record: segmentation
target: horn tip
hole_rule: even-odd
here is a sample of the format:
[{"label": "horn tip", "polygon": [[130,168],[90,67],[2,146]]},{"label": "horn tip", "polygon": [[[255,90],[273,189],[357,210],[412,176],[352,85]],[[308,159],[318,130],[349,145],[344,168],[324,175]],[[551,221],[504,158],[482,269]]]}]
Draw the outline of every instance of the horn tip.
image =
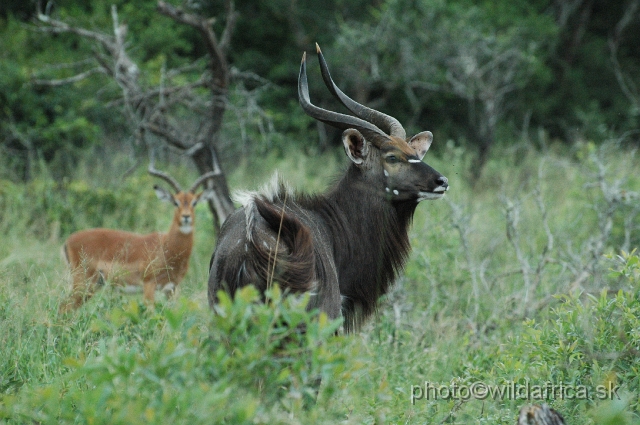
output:
[{"label": "horn tip", "polygon": [[317,42],[315,43],[316,47],[316,51],[319,55],[320,54],[322,53],[320,47],[318,43]]},{"label": "horn tip", "polygon": [[306,60],[306,51],[303,52],[302,61],[300,61],[304,64]]}]

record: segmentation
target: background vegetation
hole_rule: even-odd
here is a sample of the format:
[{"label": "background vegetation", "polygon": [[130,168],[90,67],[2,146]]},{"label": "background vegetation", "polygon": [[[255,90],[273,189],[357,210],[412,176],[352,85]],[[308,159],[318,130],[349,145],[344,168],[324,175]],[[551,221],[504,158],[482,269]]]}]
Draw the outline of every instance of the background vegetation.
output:
[{"label": "background vegetation", "polygon": [[[158,206],[146,168],[147,146],[137,143],[120,108],[118,86],[102,74],[59,88],[35,84],[35,80],[77,74],[94,47],[75,36],[40,33],[32,20],[36,4],[11,0],[0,4],[0,400],[0,423],[462,423],[512,424],[521,405],[546,402],[563,414],[569,424],[640,424],[639,352],[640,348],[640,261],[636,249],[640,241],[640,162],[635,154],[638,142],[640,50],[632,35],[639,32],[638,2],[570,1],[448,2],[432,0],[411,1],[337,2],[268,2],[237,4],[238,21],[229,56],[234,71],[220,144],[221,158],[232,189],[256,188],[277,169],[300,190],[322,191],[345,166],[344,156],[331,129],[318,128],[297,106],[295,86],[301,52],[320,42],[340,86],[357,99],[400,118],[410,132],[430,129],[436,141],[426,160],[450,178],[451,190],[444,201],[420,204],[411,233],[413,255],[392,293],[383,299],[378,315],[358,335],[332,336],[338,324],[304,311],[304,300],[283,299],[274,291],[270,306],[258,304],[250,290],[213,315],[206,304],[207,265],[215,243],[215,228],[206,209],[198,209],[198,227],[191,267],[176,300],[146,308],[139,299],[106,290],[69,318],[55,314],[70,284],[58,252],[63,239],[77,229],[102,226],[146,232],[169,227],[169,206]],[[145,78],[158,80],[163,66],[180,67],[204,56],[195,32],[157,15],[155,1],[113,2],[128,28],[129,52],[143,68]],[[427,381],[439,385],[508,384],[620,385],[619,399],[474,400],[411,400],[412,388]],[[47,3],[53,15],[88,28],[110,31],[110,3]],[[166,149],[158,152],[164,167],[183,182],[193,181],[197,173],[187,160]],[[182,5],[206,16],[218,16],[224,5],[197,1]],[[314,102],[335,109],[318,78],[311,78]],[[311,404],[317,377],[322,378],[317,404]],[[305,336],[289,330],[306,322]]]},{"label": "background vegetation", "polygon": [[[316,40],[323,48],[338,84],[356,99],[394,115],[414,133],[429,128],[437,141],[453,140],[456,146],[464,146],[480,157],[480,166],[493,145],[509,145],[523,136],[538,144],[554,139],[570,145],[578,140],[591,140],[598,144],[611,137],[632,141],[637,134],[640,105],[640,49],[634,35],[640,32],[638,1],[573,0],[497,1],[390,0],[370,2],[333,0],[322,3],[304,1],[238,2],[235,7],[237,18],[227,54],[231,76],[223,133],[219,143],[223,166],[238,158],[295,147],[311,153],[338,145],[339,134],[330,129],[317,133],[315,123],[301,112],[296,100],[297,71],[303,50],[313,53]],[[52,87],[41,82],[69,77],[90,70],[101,49],[88,39],[69,33],[51,35],[35,23],[36,1],[7,0],[0,7],[0,72],[0,148],[4,153],[3,177],[16,181],[26,179],[35,160],[44,159],[57,177],[71,170],[74,160],[90,147],[112,150],[129,150],[135,159],[146,147],[137,145],[125,113],[113,113],[122,108],[120,86],[106,74],[96,74],[72,84]],[[112,35],[111,5],[116,6],[120,22],[126,25],[127,53],[140,69],[140,87],[153,87],[165,77],[164,69],[176,69],[206,59],[205,47],[196,29],[173,21],[157,12],[155,1],[142,0],[108,2],[41,2],[40,11],[75,26]],[[219,31],[225,26],[225,1],[189,1],[183,5],[188,12],[217,17],[213,29]],[[336,108],[319,78],[311,78],[313,100],[321,106]],[[196,133],[194,120],[181,131]],[[466,170],[477,178],[482,167]]]}]

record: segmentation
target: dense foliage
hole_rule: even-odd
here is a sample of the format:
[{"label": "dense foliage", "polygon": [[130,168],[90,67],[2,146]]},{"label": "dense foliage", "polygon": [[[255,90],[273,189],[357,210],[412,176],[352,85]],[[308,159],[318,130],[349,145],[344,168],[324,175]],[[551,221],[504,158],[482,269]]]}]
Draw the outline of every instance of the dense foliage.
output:
[{"label": "dense foliage", "polygon": [[[640,100],[636,82],[640,77],[640,49],[633,36],[640,31],[638,2],[576,1],[491,1],[391,0],[372,2],[318,1],[237,2],[238,21],[229,57],[235,75],[229,99],[231,112],[225,118],[224,152],[227,156],[278,148],[295,140],[303,149],[318,145],[309,119],[303,116],[296,103],[296,71],[303,50],[312,51],[316,40],[324,47],[340,86],[357,99],[395,115],[412,130],[432,130],[438,140],[454,139],[457,144],[473,146],[480,154],[479,168],[496,139],[505,145],[524,134],[540,144],[556,138],[569,143],[585,137],[597,141],[612,135],[630,137],[639,126]],[[37,80],[68,77],[86,70],[86,59],[92,57],[90,42],[71,35],[51,35],[38,31],[34,22],[36,2],[4,2],[0,8],[0,146],[4,154],[3,174],[14,179],[28,178],[34,162],[41,159],[53,164],[56,175],[67,173],[80,149],[91,145],[130,146],[131,135],[117,111],[119,107],[117,84],[98,74],[71,85],[51,87],[39,84]],[[109,10],[113,2],[127,27],[127,41],[147,83],[158,82],[162,67],[175,68],[203,57],[206,53],[195,31],[159,15],[152,0],[73,4],[48,2],[46,12],[69,23],[108,32],[112,25]],[[205,16],[221,16],[224,2],[194,2],[185,3],[186,9]],[[317,78],[312,78],[313,97],[320,105],[335,106]],[[321,150],[335,142],[336,134],[320,139]]]},{"label": "dense foliage", "polygon": [[[640,171],[633,151],[614,146],[586,144],[568,150],[558,145],[543,155],[527,148],[491,156],[484,177],[473,187],[453,171],[472,161],[471,153],[451,146],[438,158],[429,161],[438,169],[450,168],[452,190],[445,200],[419,205],[410,235],[414,251],[405,271],[370,323],[358,335],[333,335],[336,325],[314,312],[304,312],[304,299],[283,299],[275,290],[268,305],[259,304],[251,288],[233,302],[225,298],[215,316],[206,303],[207,269],[214,242],[213,227],[207,220],[199,225],[191,266],[175,301],[159,300],[155,307],[143,306],[140,295],[127,296],[107,287],[71,316],[57,316],[57,307],[69,290],[69,277],[57,253],[66,233],[86,226],[101,225],[145,232],[169,226],[170,208],[153,197],[151,178],[140,170],[122,181],[104,181],[128,168],[125,160],[94,167],[91,160],[63,185],[55,183],[43,168],[29,185],[0,185],[0,348],[0,423],[220,423],[460,423],[513,424],[518,410],[526,404],[546,402],[564,415],[569,424],[635,424],[639,423],[640,261],[637,252],[640,218]],[[281,159],[274,155],[239,167],[230,175],[232,187],[255,188],[276,168],[297,187],[315,191],[326,186],[344,158],[341,151],[314,158],[297,153]],[[493,388],[490,396],[465,392],[479,384]],[[190,177],[175,167],[169,170],[183,181]],[[535,388],[549,387],[557,392],[535,393]],[[440,392],[425,396],[425,384]],[[465,388],[454,397],[451,388]],[[199,221],[208,213],[198,208]],[[82,207],[69,212],[70,203]],[[310,403],[317,389],[317,403]]]},{"label": "dense foliage", "polygon": [[[399,118],[410,132],[433,130],[436,140],[425,160],[448,177],[451,188],[444,201],[420,204],[410,234],[413,252],[405,270],[371,322],[358,335],[335,335],[339,325],[316,311],[306,312],[304,298],[285,298],[274,288],[266,305],[248,288],[233,301],[224,297],[215,315],[207,306],[205,285],[216,229],[205,208],[198,208],[198,229],[190,269],[175,299],[150,306],[107,287],[72,315],[58,316],[57,307],[69,290],[69,275],[58,255],[63,239],[76,230],[101,226],[141,232],[167,229],[171,208],[158,205],[146,167],[146,146],[140,145],[117,82],[100,72],[66,85],[54,83],[86,71],[100,48],[81,36],[45,33],[35,19],[36,1],[0,1],[0,424],[45,423],[252,423],[402,423],[513,424],[518,410],[526,404],[546,402],[565,416],[568,424],[640,425],[640,164],[636,156],[640,110],[640,43],[640,1],[468,0],[360,0],[236,2],[237,22],[228,56],[232,77],[219,147],[231,189],[258,189],[276,168],[297,188],[313,192],[325,189],[346,162],[335,132],[316,125],[300,111],[296,98],[296,78],[302,50],[313,53],[315,40],[322,46],[338,84],[356,99]],[[126,27],[127,52],[140,68],[140,87],[162,86],[168,70],[187,70],[171,78],[186,81],[205,70],[206,51],[196,30],[157,13],[155,0],[43,2],[44,12],[67,23],[109,34],[112,28],[112,3]],[[194,181],[196,172],[189,160],[158,149],[157,162],[180,181]],[[182,1],[185,11],[218,18],[212,25],[222,29],[225,1]],[[312,100],[319,105],[336,110],[314,63],[309,68]],[[187,106],[173,110],[188,133],[198,124]],[[483,386],[494,392],[486,396],[468,391]]]}]

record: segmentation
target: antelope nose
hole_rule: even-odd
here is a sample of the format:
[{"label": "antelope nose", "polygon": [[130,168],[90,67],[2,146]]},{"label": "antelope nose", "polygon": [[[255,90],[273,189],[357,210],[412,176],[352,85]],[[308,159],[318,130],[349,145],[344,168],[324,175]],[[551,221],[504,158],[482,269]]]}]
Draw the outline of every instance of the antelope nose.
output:
[{"label": "antelope nose", "polygon": [[441,176],[436,179],[436,183],[440,186],[448,186],[448,180],[446,177],[442,176]]}]

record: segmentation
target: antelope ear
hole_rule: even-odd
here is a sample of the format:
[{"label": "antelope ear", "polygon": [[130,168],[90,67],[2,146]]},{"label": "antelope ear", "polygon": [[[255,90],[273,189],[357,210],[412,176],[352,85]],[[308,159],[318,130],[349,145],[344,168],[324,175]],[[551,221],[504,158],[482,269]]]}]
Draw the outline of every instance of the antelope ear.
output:
[{"label": "antelope ear", "polygon": [[422,159],[426,153],[429,149],[433,140],[433,134],[429,131],[424,131],[413,136],[408,143],[416,151],[419,158]]},{"label": "antelope ear", "polygon": [[213,200],[215,197],[215,193],[213,189],[206,189],[198,195],[197,196],[194,200],[193,202],[193,206],[194,206],[198,203],[205,200]]},{"label": "antelope ear", "polygon": [[154,190],[158,198],[162,201],[170,202],[174,204],[176,204],[175,200],[172,194],[168,191],[160,186],[156,185],[154,185]]},{"label": "antelope ear", "polygon": [[361,165],[368,154],[369,150],[368,143],[360,132],[355,129],[348,129],[343,132],[342,139],[346,154],[356,165]]}]

